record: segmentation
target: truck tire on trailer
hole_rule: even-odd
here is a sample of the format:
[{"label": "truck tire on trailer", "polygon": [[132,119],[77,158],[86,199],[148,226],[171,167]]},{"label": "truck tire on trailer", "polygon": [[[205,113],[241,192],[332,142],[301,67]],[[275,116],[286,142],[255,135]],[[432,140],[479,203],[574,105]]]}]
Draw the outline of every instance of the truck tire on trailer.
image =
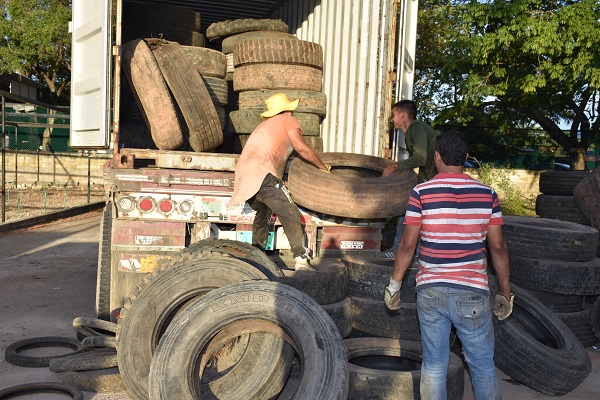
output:
[{"label": "truck tire on trailer", "polygon": [[197,70],[203,77],[216,77],[214,78],[224,79],[226,75],[227,62],[225,54],[216,50],[202,47],[190,46],[181,46],[181,47]]},{"label": "truck tire on trailer", "polygon": [[176,107],[172,100],[169,90],[154,56],[146,43],[141,38],[123,44],[121,57],[123,71],[131,88],[131,92],[137,102],[156,147],[162,150],[172,150],[181,146],[184,142],[183,131],[178,118]]},{"label": "truck tire on trailer", "polygon": [[515,255],[535,259],[549,259],[570,262],[583,262],[592,260],[596,257],[599,235],[598,230],[591,227],[565,221],[551,219],[521,216],[503,216],[504,223],[503,230],[508,249],[511,256]]},{"label": "truck tire on trailer", "polygon": [[280,91],[266,90],[263,91],[257,90],[255,91],[244,91],[239,93],[239,98],[238,102],[240,110],[249,110],[261,112],[267,111],[265,100],[277,93],[284,93],[291,100],[301,99],[298,106],[294,111],[294,115],[297,113],[309,113],[316,114],[322,117],[326,115],[327,105],[327,98],[325,93],[312,91],[292,90],[278,90]]},{"label": "truck tire on trailer", "polygon": [[322,71],[317,68],[307,66],[291,64],[277,64],[260,63],[256,64],[249,64],[238,67],[236,67],[233,76],[233,86],[235,91],[258,90],[269,90],[290,89],[315,91],[320,92],[322,89],[322,82],[323,76]]},{"label": "truck tire on trailer", "polygon": [[[385,218],[404,214],[409,196],[417,181],[416,175],[413,170],[398,171],[386,177],[380,177],[381,173],[386,166],[394,164],[395,161],[373,156],[347,153],[323,153],[319,155],[323,162],[332,166],[332,173],[327,173],[298,158],[292,160],[288,174],[288,187],[295,202],[301,206],[317,212],[343,217],[358,218]],[[394,192],[394,196],[389,195]]]},{"label": "truck tire on trailer", "polygon": [[178,43],[155,39],[146,39],[159,66],[161,72],[170,89],[189,130],[188,142],[195,151],[200,152],[213,150],[223,142],[223,135],[218,116],[207,89],[202,79],[187,56]]},{"label": "truck tire on trailer", "polygon": [[232,60],[231,60],[233,68],[233,57],[232,53],[236,45],[243,41],[248,40],[254,39],[277,38],[292,39],[296,39],[295,36],[286,32],[263,30],[259,31],[253,31],[245,32],[229,36],[222,41],[221,46],[221,51],[226,54],[231,54]]},{"label": "truck tire on trailer", "polygon": [[310,66],[322,70],[323,66],[323,51],[322,46],[316,43],[297,39],[275,38],[261,38],[242,41],[235,46],[233,50],[233,62],[235,68],[246,64],[265,63],[274,63],[293,64]]},{"label": "truck tire on trailer", "polygon": [[[591,364],[589,356],[577,338],[559,318],[540,302],[516,285],[511,283],[511,289],[515,294],[513,312],[506,320],[500,321],[493,316],[495,336],[495,352],[494,356],[496,367],[512,378],[537,391],[554,396],[564,395],[579,385],[591,372]],[[489,280],[491,300],[499,288],[496,276],[490,276]]]},{"label": "truck tire on trailer", "polygon": [[288,32],[289,28],[287,24],[281,20],[271,19],[237,19],[212,23],[206,30],[206,36],[209,41],[219,41],[226,37],[250,31],[271,31]]},{"label": "truck tire on trailer", "polygon": [[[198,389],[194,381],[197,374],[194,367],[201,356],[202,350],[216,336],[223,335],[223,339],[238,336],[250,320],[259,325],[256,329],[272,329],[273,333],[277,332],[288,339],[301,359],[303,375],[293,399],[329,400],[348,399],[348,369],[341,336],[327,313],[309,296],[291,287],[274,282],[261,281],[241,282],[217,289],[196,300],[178,315],[158,345],[152,363],[149,385],[150,399],[189,398],[199,395],[189,391]],[[267,362],[256,360],[255,369],[262,370]],[[240,297],[246,299],[244,303],[239,302],[233,303],[231,299]],[[251,398],[237,391],[236,398]],[[285,381],[283,380],[275,383],[282,388]],[[217,314],[212,310],[216,307],[221,308]],[[200,365],[200,373],[204,366]]]},{"label": "truck tire on trailer", "polygon": [[[265,121],[261,117],[259,111],[247,110],[237,110],[229,112],[228,127],[228,132],[238,134],[251,134],[258,125]],[[294,112],[293,115],[299,122],[302,128],[303,136],[320,136],[320,118],[317,114]]]},{"label": "truck tire on trailer", "polygon": [[203,81],[214,105],[219,107],[223,107],[228,105],[228,89],[227,82],[223,79],[207,76],[202,76]]},{"label": "truck tire on trailer", "polygon": [[[422,351],[420,342],[416,341],[385,338],[357,338],[343,340],[347,352],[350,376],[349,398],[357,400],[386,399],[420,399],[419,391],[421,375]],[[463,398],[464,390],[464,369],[462,361],[456,354],[450,353],[446,383],[448,400],[458,400]],[[385,362],[385,368],[378,368],[378,363]]]},{"label": "truck tire on trailer", "polygon": [[[148,399],[148,387],[147,383],[152,357],[159,340],[169,325],[173,317],[195,297],[202,296],[216,288],[244,280],[268,279],[267,275],[251,264],[225,254],[206,251],[197,253],[183,252],[174,256],[170,263],[160,267],[146,277],[138,285],[126,301],[119,320],[117,352],[119,360],[119,366],[125,386],[134,399]],[[271,351],[268,347],[264,351]]]}]

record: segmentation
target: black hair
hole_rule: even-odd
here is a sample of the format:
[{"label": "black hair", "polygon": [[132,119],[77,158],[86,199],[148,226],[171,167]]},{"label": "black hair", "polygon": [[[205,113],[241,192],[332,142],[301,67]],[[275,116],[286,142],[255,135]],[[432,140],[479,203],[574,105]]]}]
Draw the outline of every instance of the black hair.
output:
[{"label": "black hair", "polygon": [[456,130],[448,130],[439,134],[437,138],[436,137],[435,149],[440,155],[445,165],[450,166],[460,166],[464,164],[467,156],[467,140],[463,133]]},{"label": "black hair", "polygon": [[393,105],[392,110],[396,109],[399,111],[405,112],[411,119],[416,119],[417,109],[415,102],[411,100],[401,100],[399,101]]}]

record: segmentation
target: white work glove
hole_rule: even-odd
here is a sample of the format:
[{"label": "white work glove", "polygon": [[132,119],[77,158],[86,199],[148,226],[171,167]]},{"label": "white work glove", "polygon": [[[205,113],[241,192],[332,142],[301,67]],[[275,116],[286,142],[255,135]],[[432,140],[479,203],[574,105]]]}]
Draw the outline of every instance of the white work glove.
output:
[{"label": "white work glove", "polygon": [[387,308],[392,311],[396,311],[400,309],[400,291],[402,282],[396,281],[390,278],[390,282],[388,286],[384,289],[384,302]]},{"label": "white work glove", "polygon": [[514,293],[510,292],[510,297],[508,300],[504,295],[498,294],[495,295],[495,301],[494,314],[499,318],[497,319],[501,321],[505,319],[511,315],[513,309],[514,297]]}]

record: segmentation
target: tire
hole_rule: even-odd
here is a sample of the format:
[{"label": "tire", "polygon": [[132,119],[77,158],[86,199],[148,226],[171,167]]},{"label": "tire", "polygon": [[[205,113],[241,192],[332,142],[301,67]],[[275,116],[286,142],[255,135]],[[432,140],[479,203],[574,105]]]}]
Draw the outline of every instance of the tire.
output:
[{"label": "tire", "polygon": [[[349,296],[358,297],[374,300],[382,301],[385,287],[388,286],[394,269],[394,259],[383,259],[368,255],[350,255],[342,257],[342,261],[346,264],[348,272],[348,292]],[[402,302],[416,303],[415,277],[419,268],[419,264],[418,260],[414,260],[404,276],[400,293],[400,297]]]},{"label": "tire", "polygon": [[246,64],[265,63],[271,63],[294,64],[309,66],[323,70],[323,51],[322,46],[316,43],[295,38],[290,39],[282,38],[262,38],[242,41],[235,46],[233,50],[233,62],[235,68]]},{"label": "tire", "polygon": [[[514,307],[511,316],[502,321],[493,318],[495,333],[495,351],[494,355],[496,367],[512,378],[533,389],[552,396],[564,395],[579,385],[591,372],[591,363],[588,354],[577,338],[559,318],[540,302],[516,285],[511,284],[511,289],[515,294]],[[489,282],[492,300],[499,287],[496,277],[490,276]]]},{"label": "tire", "polygon": [[163,150],[173,150],[184,144],[183,130],[180,124],[176,109],[163,76],[152,52],[145,42],[141,38],[122,44],[122,54],[121,58],[123,71],[131,88],[131,92],[136,101],[157,148]]},{"label": "tire", "polygon": [[[284,276],[280,281],[283,283],[303,292],[312,298],[320,305],[334,304],[345,300],[347,296],[348,280],[348,275],[346,266],[339,260],[331,258],[312,258],[311,265],[318,271],[294,271],[294,260],[290,258],[275,259],[276,264],[282,269]],[[285,267],[289,269],[283,269]]]},{"label": "tire", "polygon": [[543,194],[536,197],[536,214],[543,218],[555,219],[577,223],[583,225],[590,225],[589,218],[581,210],[575,201],[574,196],[569,196],[549,195]]},{"label": "tire", "polygon": [[83,339],[82,342],[83,347],[87,349],[94,348],[117,348],[117,338],[109,336],[91,336]]},{"label": "tire", "polygon": [[203,47],[189,46],[181,46],[182,49],[199,73],[204,77],[213,77],[221,79],[224,79],[226,75],[227,62],[225,54],[219,51]]},{"label": "tire", "polygon": [[141,124],[120,124],[119,129],[119,145],[124,148],[147,149],[157,149],[157,148],[146,125],[143,123]]},{"label": "tire", "polygon": [[211,99],[213,103],[216,107],[223,107],[228,105],[228,90],[227,83],[225,80],[213,77],[203,76],[202,78],[205,85],[207,89]]},{"label": "tire", "polygon": [[[387,399],[421,399],[419,390],[421,375],[422,351],[420,342],[416,341],[391,339],[387,338],[357,338],[343,340],[347,352],[350,377],[349,399],[358,400]],[[446,383],[448,400],[458,400],[463,398],[464,390],[464,367],[462,361],[457,355],[450,353]]]},{"label": "tire", "polygon": [[185,253],[199,253],[208,251],[217,253],[226,254],[234,258],[241,260],[250,264],[257,268],[271,280],[276,280],[284,277],[284,274],[279,266],[261,250],[248,243],[242,242],[235,240],[208,238],[191,245],[180,252]]},{"label": "tire", "polygon": [[183,51],[178,43],[155,39],[146,39],[159,66],[161,72],[183,116],[189,131],[189,137],[188,141],[191,147],[197,152],[213,150],[222,143],[223,137],[219,119],[209,93],[201,77],[196,71],[192,63]]},{"label": "tire", "polygon": [[282,89],[303,90],[320,92],[322,89],[322,82],[323,76],[322,71],[317,68],[307,66],[290,64],[276,64],[261,63],[257,64],[250,64],[236,67],[233,76],[234,91],[261,90],[277,90]]},{"label": "tire", "polygon": [[589,304],[587,304],[584,310],[578,312],[562,313],[555,313],[558,317],[575,335],[582,344],[584,348],[592,347],[598,343],[598,339],[595,334],[591,324],[591,318],[593,306]]},{"label": "tire", "polygon": [[170,28],[165,28],[161,26],[141,24],[136,25],[123,25],[122,36],[122,42],[140,39],[155,39],[166,40],[183,45],[198,47],[205,47],[205,36],[200,32],[196,31]]},{"label": "tire", "polygon": [[596,168],[587,176],[578,183],[574,190],[574,195],[575,201],[584,214],[589,218],[592,227],[600,230],[600,199],[598,194],[600,193],[600,168]]},{"label": "tire", "polygon": [[12,386],[4,389],[0,389],[0,400],[12,399],[17,397],[33,395],[40,393],[51,393],[68,395],[75,400],[83,400],[83,393],[77,388],[71,385],[54,382],[42,382],[38,383],[30,383]]},{"label": "tire", "polygon": [[265,100],[275,94],[284,93],[290,100],[301,99],[294,113],[309,113],[316,114],[322,117],[326,115],[327,107],[327,99],[326,94],[321,92],[294,90],[282,90],[278,91],[266,90],[264,91],[248,91],[240,92],[238,103],[240,110],[249,110],[261,112],[267,111]]},{"label": "tire", "polygon": [[[291,287],[274,282],[255,281],[237,283],[215,290],[196,300],[174,320],[157,347],[152,363],[149,385],[150,399],[195,398],[196,394],[189,392],[196,388],[197,372],[193,367],[201,355],[202,348],[217,334],[226,332],[225,338],[238,335],[239,330],[250,321],[260,324],[259,329],[283,330],[301,358],[303,376],[294,398],[299,399],[330,400],[346,399],[348,395],[348,369],[341,337],[330,317],[317,303],[305,294]],[[244,394],[239,387],[236,392],[236,398],[264,398],[257,393],[252,397]],[[265,362],[257,362],[255,369],[260,370],[265,368]],[[235,298],[244,298],[243,302],[230,302]],[[285,382],[276,382],[281,389]]]},{"label": "tire", "polygon": [[546,194],[572,196],[575,186],[585,177],[589,175],[589,172],[585,171],[545,171],[540,174],[539,183],[539,189],[541,193]]},{"label": "tire", "polygon": [[[258,125],[265,121],[261,117],[259,111],[245,110],[238,110],[229,112],[228,127],[228,132],[238,134],[251,134]],[[293,116],[298,120],[302,128],[303,136],[320,136],[320,117],[315,114],[294,112]]]},{"label": "tire", "polygon": [[111,348],[100,348],[69,356],[56,358],[52,358],[49,363],[49,369],[53,372],[92,370],[96,370],[117,367],[118,365],[116,350]]},{"label": "tire", "polygon": [[534,259],[548,259],[564,261],[576,261],[581,262],[593,260],[596,256],[599,235],[596,229],[571,222],[542,218],[519,216],[505,216],[503,230],[508,249],[510,255],[526,257]]},{"label": "tire", "polygon": [[585,307],[585,296],[579,295],[567,295],[543,291],[527,288],[526,286],[520,285],[531,295],[541,302],[553,312],[558,313],[570,313],[583,311]]},{"label": "tire", "polygon": [[78,317],[73,320],[73,326],[77,334],[78,340],[83,341],[85,338],[95,336],[102,336],[115,337],[117,328],[117,324],[115,323],[100,319],[82,317]]},{"label": "tire", "polygon": [[352,330],[352,303],[350,298],[346,297],[343,301],[337,303],[331,304],[322,305],[322,307],[332,319],[338,329],[342,338],[345,338],[349,336]]},{"label": "tire", "polygon": [[206,36],[209,41],[219,41],[226,37],[250,31],[269,31],[288,32],[289,28],[287,24],[281,20],[269,19],[236,19],[212,23],[206,30]]},{"label": "tire", "polygon": [[353,313],[352,316],[353,329],[372,335],[381,337],[412,340],[420,341],[420,330],[417,312],[416,303],[401,303],[401,308],[396,312],[389,311],[384,304],[383,299],[378,300],[374,300],[351,296]]},{"label": "tire", "polygon": [[[98,260],[97,269],[96,298],[96,316],[102,320],[110,320],[111,309],[110,305],[111,271],[111,251],[112,219],[113,207],[112,203],[107,203],[104,209],[100,225],[100,235]],[[73,322],[74,329],[78,330],[78,326],[84,326],[78,322],[76,327],[76,318]]]},{"label": "tire", "polygon": [[[82,344],[76,339],[64,337],[33,337],[35,338],[24,339],[10,344],[5,350],[5,360],[9,363],[17,366],[33,368],[48,367],[51,359],[80,353],[84,351]],[[47,347],[60,347],[72,350],[66,354],[47,356],[31,356],[20,353],[21,351],[31,349]]]},{"label": "tire", "polygon": [[371,219],[391,217],[404,214],[409,196],[417,181],[416,175],[413,170],[398,171],[386,177],[381,177],[381,173],[385,167],[395,163],[391,160],[372,156],[347,153],[321,153],[320,157],[323,162],[332,165],[332,173],[327,173],[298,158],[292,160],[288,174],[288,187],[295,202],[301,206],[317,212],[342,217]]},{"label": "tire", "polygon": [[591,295],[600,294],[600,258],[585,262],[570,262],[541,259],[535,259],[511,255],[510,258],[510,281],[525,288],[567,295]]},{"label": "tire", "polygon": [[[117,368],[111,368],[109,369],[86,371],[67,371],[59,373],[63,381],[75,386],[84,391],[104,393],[125,392],[127,392]],[[124,394],[123,398],[129,398],[129,396],[125,397],[125,393]]]},{"label": "tire", "polygon": [[188,30],[201,31],[201,14],[188,8],[175,6],[166,4],[154,4],[150,7],[138,2],[123,1],[123,13],[122,18],[123,26],[141,24],[147,24],[182,30]]},{"label": "tire", "polygon": [[171,262],[158,268],[139,283],[125,303],[119,321],[117,352],[123,381],[133,399],[147,399],[148,394],[147,380],[154,351],[161,336],[170,323],[173,316],[183,308],[195,297],[204,295],[215,288],[242,280],[269,279],[266,275],[252,265],[228,255],[206,251],[194,253],[183,252],[174,256]]},{"label": "tire", "polygon": [[262,30],[258,31],[254,31],[246,32],[230,36],[224,39],[221,44],[221,51],[226,54],[232,54],[231,66],[233,69],[233,52],[236,45],[246,40],[260,39],[273,38],[296,39],[297,38],[293,35],[285,32]]}]

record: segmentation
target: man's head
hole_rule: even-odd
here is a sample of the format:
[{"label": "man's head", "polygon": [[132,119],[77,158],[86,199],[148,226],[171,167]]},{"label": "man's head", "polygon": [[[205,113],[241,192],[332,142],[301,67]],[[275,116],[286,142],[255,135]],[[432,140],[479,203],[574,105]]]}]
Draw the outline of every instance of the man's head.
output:
[{"label": "man's head", "polygon": [[462,168],[467,156],[467,141],[465,136],[460,132],[456,130],[449,130],[443,132],[437,137],[435,145],[436,158],[439,157],[444,164],[449,167],[453,167],[459,166]]},{"label": "man's head", "polygon": [[396,128],[403,130],[405,133],[410,123],[416,119],[417,109],[416,104],[411,100],[401,100],[394,104],[393,109],[393,116],[392,120]]},{"label": "man's head", "polygon": [[296,109],[299,103],[299,99],[293,101],[289,101],[287,97],[284,93],[279,93],[269,97],[265,102],[267,107],[267,111],[263,112],[260,116],[264,118],[268,118],[276,115],[282,112],[287,111],[292,111]]}]

